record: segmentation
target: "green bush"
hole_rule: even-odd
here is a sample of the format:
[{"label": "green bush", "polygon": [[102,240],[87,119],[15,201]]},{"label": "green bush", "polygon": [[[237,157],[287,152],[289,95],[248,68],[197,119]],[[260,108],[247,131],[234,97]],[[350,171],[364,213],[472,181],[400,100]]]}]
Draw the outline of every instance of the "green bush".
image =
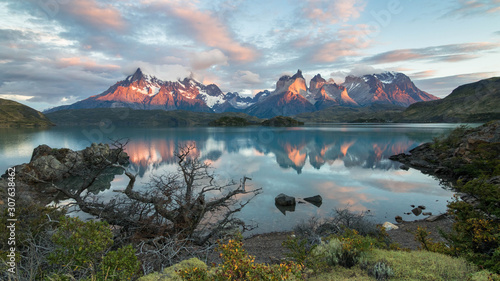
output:
[{"label": "green bush", "polygon": [[[193,258],[186,260],[184,260],[165,269],[161,272],[157,272],[149,274],[138,279],[140,281],[163,281],[167,280],[172,281],[181,281],[182,279],[179,273],[183,271],[192,269],[196,271],[201,270],[207,272],[208,267],[205,263],[197,258]],[[198,280],[203,280],[202,277],[198,277]]]},{"label": "green bush", "polygon": [[323,242],[312,251],[313,255],[320,257],[323,257],[330,266],[340,265],[349,268],[359,263],[362,258],[366,257],[366,253],[372,249],[374,240],[373,238],[361,236],[356,230],[345,230],[344,234],[340,236],[334,236],[327,242]]},{"label": "green bush", "polygon": [[55,268],[60,275],[54,275],[61,279],[64,275],[76,278],[92,278],[92,280],[124,280],[135,277],[139,270],[139,263],[134,253],[134,249],[130,246],[120,248],[116,251],[110,251],[113,241],[113,235],[107,223],[105,222],[92,221],[84,222],[77,218],[65,217],[61,217],[59,227],[52,238],[56,246],[54,252],[49,255],[49,261],[54,265],[59,266]]}]

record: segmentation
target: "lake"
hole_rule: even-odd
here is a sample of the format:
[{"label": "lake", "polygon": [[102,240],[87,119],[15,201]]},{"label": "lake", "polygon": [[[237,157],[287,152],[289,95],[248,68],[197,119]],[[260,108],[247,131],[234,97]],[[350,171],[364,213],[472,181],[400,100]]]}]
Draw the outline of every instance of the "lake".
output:
[{"label": "lake", "polygon": [[[438,180],[413,169],[406,171],[399,168],[401,164],[387,159],[392,155],[405,152],[452,129],[459,124],[332,124],[287,128],[246,127],[240,128],[199,127],[181,128],[119,128],[112,126],[104,126],[100,128],[53,128],[45,130],[29,129],[0,129],[0,171],[14,165],[29,162],[33,149],[40,144],[46,144],[54,148],[66,147],[78,151],[95,142],[108,142],[112,139],[129,139],[126,149],[131,161],[129,169],[139,174],[137,186],[144,186],[153,175],[176,171],[175,151],[181,145],[196,145],[195,154],[212,165],[219,181],[233,179],[237,181],[245,176],[252,178],[246,186],[263,189],[263,193],[258,196],[237,215],[246,222],[258,224],[258,228],[253,233],[290,230],[296,224],[313,216],[322,217],[330,215],[333,209],[347,207],[356,212],[369,211],[374,221],[382,223],[386,221],[394,222],[394,216],[401,215],[406,221],[422,218],[407,214],[412,210],[411,205],[426,205],[426,211],[436,214],[445,212],[447,200],[451,199],[453,192],[441,186]],[[276,208],[273,198],[281,193],[300,198],[318,195],[323,196],[323,204],[319,207],[309,204],[298,204],[293,212],[283,212]],[[123,174],[113,180],[111,189],[120,189],[126,187],[127,179]],[[107,197],[117,194],[108,190],[102,194]]]}]

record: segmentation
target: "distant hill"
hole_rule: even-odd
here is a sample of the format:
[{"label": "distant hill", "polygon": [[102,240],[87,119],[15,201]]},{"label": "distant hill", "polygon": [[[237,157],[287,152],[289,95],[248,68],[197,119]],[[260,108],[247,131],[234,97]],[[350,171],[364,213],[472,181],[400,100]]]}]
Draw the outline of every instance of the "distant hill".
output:
[{"label": "distant hill", "polygon": [[34,109],[20,103],[10,100],[4,99],[0,99],[0,127],[46,127],[54,125],[45,115],[38,111]]},{"label": "distant hill", "polygon": [[110,122],[114,125],[119,126],[150,127],[173,127],[196,126],[206,126],[211,122],[225,116],[234,117],[240,117],[246,119],[251,123],[262,123],[261,119],[242,113],[229,112],[223,113],[217,113],[197,112],[182,110],[164,111],[166,110],[135,110],[127,108],[96,108],[94,109],[78,109],[62,110],[45,114],[48,118],[58,126],[82,126],[105,125]]},{"label": "distant hill", "polygon": [[411,105],[403,112],[399,122],[485,122],[496,119],[500,119],[500,77],[495,77],[460,86],[453,90],[451,94],[440,100],[420,102]]}]

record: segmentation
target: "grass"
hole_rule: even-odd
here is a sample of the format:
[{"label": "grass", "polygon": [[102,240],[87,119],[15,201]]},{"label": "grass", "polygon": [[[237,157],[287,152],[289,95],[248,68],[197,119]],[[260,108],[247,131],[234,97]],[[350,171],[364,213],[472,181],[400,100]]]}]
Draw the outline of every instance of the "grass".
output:
[{"label": "grass", "polygon": [[392,268],[395,274],[393,278],[397,280],[467,280],[471,275],[477,271],[476,267],[461,258],[456,258],[437,253],[422,251],[413,251],[409,252],[399,251],[392,251],[376,249],[373,252],[372,260],[385,260],[388,265]]},{"label": "grass", "polygon": [[[383,261],[390,266],[395,274],[388,280],[477,280],[500,280],[500,276],[485,270],[480,271],[473,265],[461,258],[456,258],[436,253],[424,251],[413,251],[409,252],[403,251],[394,251],[374,249],[366,261],[373,263],[377,261]],[[333,267],[330,271],[309,277],[305,280],[319,281],[342,280],[376,280],[375,277],[369,275],[366,270],[362,269],[359,264],[349,269],[339,266]]]},{"label": "grass", "polygon": [[40,112],[34,109],[14,101],[4,99],[0,99],[0,127],[48,127],[53,125],[47,117]]}]

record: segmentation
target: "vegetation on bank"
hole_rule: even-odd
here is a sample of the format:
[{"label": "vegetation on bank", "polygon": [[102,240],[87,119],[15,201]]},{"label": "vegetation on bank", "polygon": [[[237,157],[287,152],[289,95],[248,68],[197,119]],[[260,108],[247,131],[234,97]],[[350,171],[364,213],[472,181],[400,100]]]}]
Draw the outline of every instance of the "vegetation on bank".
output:
[{"label": "vegetation on bank", "polygon": [[234,127],[232,126],[240,127],[247,126],[252,124],[245,118],[234,116],[225,116],[215,120],[211,121],[207,124],[210,126],[220,126],[225,127],[229,126]]},{"label": "vegetation on bank", "polygon": [[265,126],[280,127],[289,127],[305,125],[303,124],[305,123],[286,116],[277,116],[272,118],[271,118],[262,122],[261,125]]},{"label": "vegetation on bank", "polygon": [[[448,204],[449,214],[455,220],[453,232],[441,234],[447,239],[447,243],[431,241],[425,229],[418,229],[414,238],[421,243],[421,251],[407,251],[392,243],[383,229],[366,219],[364,214],[354,214],[346,210],[337,210],[331,217],[320,220],[316,219],[297,225],[292,236],[282,245],[289,250],[287,260],[277,264],[260,264],[244,251],[241,236],[230,236],[238,222],[234,220],[230,231],[220,231],[221,237],[215,249],[220,255],[219,263],[207,265],[208,253],[214,250],[213,242],[197,246],[190,235],[202,220],[196,218],[198,203],[205,203],[205,197],[190,193],[177,195],[176,200],[180,206],[188,206],[193,215],[188,221],[176,208],[171,214],[179,215],[175,222],[169,223],[158,215],[143,218],[141,226],[133,231],[125,225],[110,225],[106,222],[82,221],[78,219],[65,217],[65,210],[37,205],[24,197],[16,210],[19,220],[16,240],[18,279],[25,280],[121,280],[141,278],[140,280],[338,280],[346,279],[355,280],[500,280],[500,255],[499,244],[500,234],[499,211],[500,195],[498,178],[500,174],[499,143],[482,141],[481,137],[475,138],[470,137],[499,124],[494,122],[476,129],[459,127],[447,136],[437,138],[431,146],[434,161],[439,162],[458,179],[456,188],[476,198],[475,204],[466,203],[458,198]],[[190,174],[190,167],[205,174],[207,166],[187,158],[187,154],[180,153],[179,174],[156,181],[156,196],[146,198],[144,194],[132,194],[143,201],[168,200],[163,194],[180,194],[168,187],[183,176]],[[5,259],[9,250],[3,243],[1,247],[2,277],[7,278]],[[149,205],[142,201],[143,211],[155,209],[163,214],[169,213],[159,205]],[[7,228],[0,230],[0,240],[7,241],[10,234]],[[7,209],[3,208],[0,219],[0,223],[7,224]],[[170,226],[177,222],[177,232],[169,232]],[[99,207],[99,201],[88,201],[89,206]],[[188,196],[190,204],[182,203]],[[123,220],[123,216],[117,213],[118,218]],[[114,219],[110,212],[107,217]]]},{"label": "vegetation on bank", "polygon": [[400,115],[398,122],[469,122],[474,123],[483,122],[487,122],[491,120],[500,119],[500,77],[494,77],[476,82],[460,86],[453,90],[449,95],[442,99],[433,101],[423,102],[419,102],[411,105]]},{"label": "vegetation on bank", "polygon": [[97,108],[93,109],[62,110],[45,114],[47,117],[58,126],[108,126],[112,125],[117,126],[150,127],[176,127],[199,126],[206,126],[210,123],[222,117],[236,117],[245,119],[252,123],[259,123],[263,121],[259,118],[242,113],[231,112],[221,113],[215,113],[197,112],[181,110],[168,111],[162,110],[135,110],[128,108]]},{"label": "vegetation on bank", "polygon": [[[466,202],[457,196],[448,205],[448,213],[454,217],[454,232],[444,235],[448,243],[435,243],[425,240],[425,235],[421,235],[420,241],[426,242],[428,250],[463,257],[480,266],[500,274],[500,182],[498,178],[500,174],[500,145],[498,133],[500,126],[500,121],[492,121],[482,126],[474,129],[465,126],[461,126],[457,128],[448,135],[435,139],[431,146],[432,154],[437,156],[436,161],[451,173],[453,179],[457,181],[454,187],[459,191],[464,193],[473,198],[473,202]],[[489,141],[482,140],[483,136],[493,138]]]},{"label": "vegetation on bank", "polygon": [[14,101],[4,99],[0,99],[0,128],[5,127],[49,127],[54,125],[45,115],[38,111],[29,107]]}]

